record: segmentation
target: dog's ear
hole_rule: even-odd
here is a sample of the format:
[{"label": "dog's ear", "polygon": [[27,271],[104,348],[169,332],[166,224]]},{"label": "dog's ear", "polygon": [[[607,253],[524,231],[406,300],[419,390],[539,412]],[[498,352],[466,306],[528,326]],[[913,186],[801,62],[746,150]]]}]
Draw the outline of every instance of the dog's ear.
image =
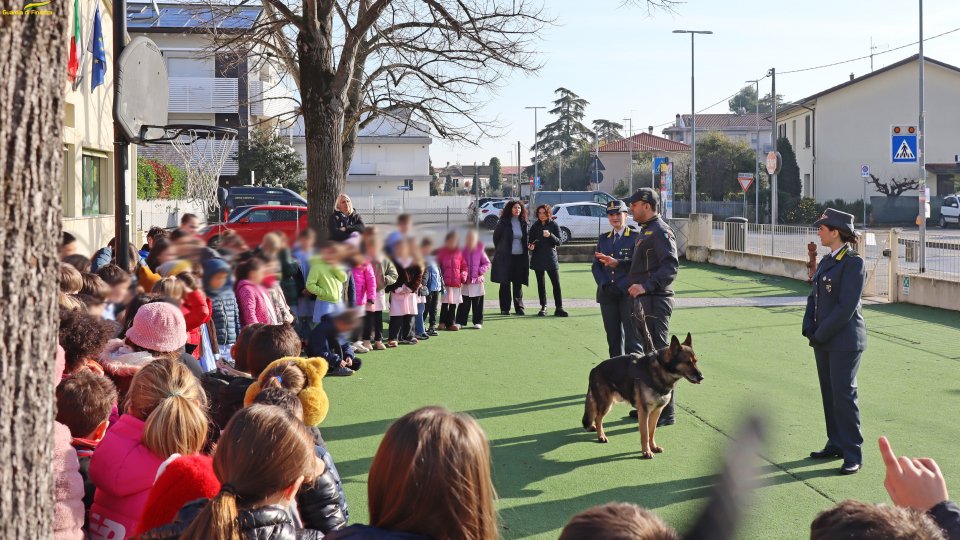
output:
[{"label": "dog's ear", "polygon": [[683,341],[683,345],[688,347],[692,347],[692,337],[689,331],[684,342]]},{"label": "dog's ear", "polygon": [[675,354],[679,352],[681,345],[679,340],[676,335],[673,335],[671,340],[670,349],[671,353]]}]

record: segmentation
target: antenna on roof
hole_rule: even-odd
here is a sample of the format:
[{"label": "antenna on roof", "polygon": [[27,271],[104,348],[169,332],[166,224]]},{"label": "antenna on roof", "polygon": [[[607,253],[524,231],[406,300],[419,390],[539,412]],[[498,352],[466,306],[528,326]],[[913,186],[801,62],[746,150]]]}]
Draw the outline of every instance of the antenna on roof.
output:
[{"label": "antenna on roof", "polygon": [[873,57],[876,55],[875,51],[879,49],[889,49],[889,44],[875,45],[873,44],[872,35],[870,41],[870,67],[871,73],[874,69]]}]

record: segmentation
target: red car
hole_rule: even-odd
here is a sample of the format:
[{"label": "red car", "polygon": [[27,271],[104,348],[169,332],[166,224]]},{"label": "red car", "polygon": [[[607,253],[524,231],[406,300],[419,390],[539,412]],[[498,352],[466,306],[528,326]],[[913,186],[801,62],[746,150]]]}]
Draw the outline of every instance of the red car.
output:
[{"label": "red car", "polygon": [[269,232],[280,232],[286,235],[288,242],[292,245],[300,231],[307,229],[307,208],[303,206],[265,205],[255,205],[236,210],[232,215],[227,223],[210,225],[201,230],[199,236],[206,242],[219,235],[225,229],[234,230],[251,248],[259,245],[263,237]]}]

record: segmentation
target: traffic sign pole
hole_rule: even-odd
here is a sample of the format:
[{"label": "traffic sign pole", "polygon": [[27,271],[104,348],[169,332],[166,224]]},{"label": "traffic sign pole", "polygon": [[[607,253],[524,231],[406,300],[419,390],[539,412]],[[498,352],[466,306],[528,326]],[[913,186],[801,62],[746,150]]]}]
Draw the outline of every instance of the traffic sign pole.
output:
[{"label": "traffic sign pole", "polygon": [[870,169],[868,165],[861,165],[861,177],[863,184],[863,228],[866,229],[867,227],[867,186],[868,180],[870,176]]}]

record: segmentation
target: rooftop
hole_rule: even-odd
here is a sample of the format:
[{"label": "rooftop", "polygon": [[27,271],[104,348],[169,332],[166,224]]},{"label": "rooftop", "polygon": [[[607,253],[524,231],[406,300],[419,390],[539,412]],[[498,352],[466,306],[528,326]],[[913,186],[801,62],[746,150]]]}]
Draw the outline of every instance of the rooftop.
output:
[{"label": "rooftop", "polygon": [[[725,128],[747,128],[756,129],[757,119],[755,114],[696,114],[696,120],[697,128],[707,130],[722,130]],[[662,131],[666,132],[687,129],[691,122],[691,114],[679,115],[683,127],[675,125],[667,128]],[[770,120],[761,116],[760,119],[760,125],[762,129],[770,129],[772,124]]]},{"label": "rooftop", "polygon": [[628,152],[632,151],[647,152],[690,152],[690,146],[684,143],[653,135],[649,133],[644,132],[625,139],[610,142],[602,146],[597,150],[600,152]]},{"label": "rooftop", "polygon": [[263,10],[257,6],[224,6],[215,13],[209,4],[196,3],[159,4],[160,16],[155,15],[152,3],[128,3],[127,8],[127,24],[129,31],[138,32],[188,33],[213,29],[224,31],[241,32],[251,29]]}]

